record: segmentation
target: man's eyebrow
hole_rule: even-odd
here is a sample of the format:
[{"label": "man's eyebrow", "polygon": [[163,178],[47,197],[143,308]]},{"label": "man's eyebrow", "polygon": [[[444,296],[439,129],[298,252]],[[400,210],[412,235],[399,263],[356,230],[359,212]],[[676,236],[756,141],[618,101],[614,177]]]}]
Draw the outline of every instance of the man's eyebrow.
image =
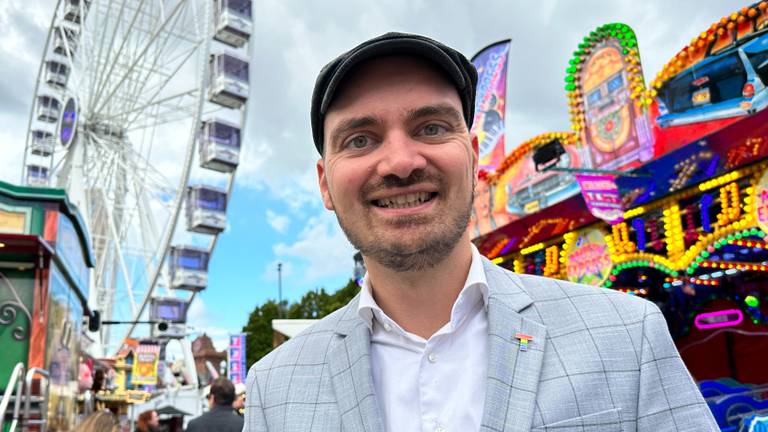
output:
[{"label": "man's eyebrow", "polygon": [[439,116],[444,116],[448,117],[453,121],[460,122],[464,120],[463,114],[454,107],[446,104],[442,104],[440,105],[433,105],[425,106],[411,110],[407,115],[410,119],[414,120],[426,117]]},{"label": "man's eyebrow", "polygon": [[350,131],[363,127],[374,125],[380,123],[380,120],[371,116],[367,116],[363,117],[358,117],[346,119],[342,121],[335,127],[331,131],[330,141],[332,145],[338,142],[342,137]]}]

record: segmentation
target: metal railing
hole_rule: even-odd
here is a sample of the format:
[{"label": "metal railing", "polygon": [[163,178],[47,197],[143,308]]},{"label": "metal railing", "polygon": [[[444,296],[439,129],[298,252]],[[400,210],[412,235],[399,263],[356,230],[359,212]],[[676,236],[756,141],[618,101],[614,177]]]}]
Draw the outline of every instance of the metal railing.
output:
[{"label": "metal railing", "polygon": [[[47,428],[48,406],[50,383],[50,375],[47,370],[39,368],[30,368],[26,375],[25,383],[26,389],[24,415],[24,426],[37,425],[39,426],[39,432],[46,432]],[[43,398],[39,400],[40,412],[40,419],[30,419],[29,415],[31,411],[32,393],[32,382],[35,376],[36,375],[41,375],[45,380],[45,385],[41,386],[43,390]]]},{"label": "metal railing", "polygon": [[9,432],[14,432],[18,423],[20,411],[21,396],[24,382],[20,379],[24,374],[25,365],[20,362],[14,368],[12,372],[4,394],[0,403],[0,431],[3,430],[7,410],[13,391],[14,385],[16,388],[16,394],[12,421],[10,425]]},{"label": "metal railing", "polygon": [[[5,418],[10,401],[13,396],[13,389],[16,388],[14,400],[14,406],[12,420],[9,427],[8,432],[15,432],[21,420],[21,427],[25,430],[31,425],[38,425],[40,432],[45,432],[47,428],[48,404],[50,384],[49,371],[39,368],[32,368],[24,374],[25,368],[24,364],[20,362],[14,367],[4,393],[0,402],[0,431],[2,431],[5,423]],[[40,414],[40,419],[31,419],[30,416],[32,409],[31,404],[33,399],[32,390],[32,381],[36,375],[41,375],[45,381],[41,386],[43,393],[43,397],[36,400],[39,404]],[[24,399],[24,408],[22,413],[21,406],[22,399]],[[20,379],[24,376],[24,380]]]}]

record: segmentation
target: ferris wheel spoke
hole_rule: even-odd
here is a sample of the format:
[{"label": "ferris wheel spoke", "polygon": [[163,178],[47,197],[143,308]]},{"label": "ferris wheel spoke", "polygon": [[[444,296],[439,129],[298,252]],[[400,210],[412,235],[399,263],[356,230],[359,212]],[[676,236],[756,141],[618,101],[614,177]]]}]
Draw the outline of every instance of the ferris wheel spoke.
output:
[{"label": "ferris wheel spoke", "polygon": [[[100,153],[99,157],[104,159],[89,158],[93,165],[86,174],[90,187],[102,187],[110,190],[112,186],[112,181],[118,165],[118,152],[108,146],[96,136],[92,134],[90,143],[95,145],[90,147],[96,147]],[[103,163],[97,163],[100,159]]]},{"label": "ferris wheel spoke", "polygon": [[[134,101],[134,106],[131,106],[129,110],[124,113],[129,114],[135,113],[133,117],[128,120],[128,124],[132,124],[143,110],[156,104],[160,104],[171,100],[180,97],[191,95],[197,92],[197,88],[159,99],[161,94],[176,75],[181,69],[196,52],[200,45],[200,43],[191,47],[188,52],[182,52],[183,58],[179,61],[178,59],[170,60],[168,64],[174,64],[174,60],[177,62],[176,66],[159,85],[155,86],[149,90],[154,92],[143,105],[137,108],[135,104],[139,102],[138,98]],[[150,79],[143,79],[143,85],[138,90],[136,94],[143,94]]]},{"label": "ferris wheel spoke", "polygon": [[[139,208],[139,212],[142,240],[144,245],[152,245],[153,240],[159,239],[160,237],[154,215],[154,209],[149,205],[149,201],[145,193],[137,189],[136,197]],[[160,248],[163,245],[158,243],[151,252],[145,255],[145,270],[147,275],[151,274],[154,268],[158,266],[159,257],[161,254]]]},{"label": "ferris wheel spoke", "polygon": [[[95,64],[96,66],[94,78],[92,82],[93,86],[90,92],[90,103],[88,110],[93,113],[94,106],[112,72],[116,61],[110,61],[119,58],[129,38],[124,37],[119,49],[113,55],[113,49],[121,26],[116,24],[110,37],[108,45],[100,44]],[[125,33],[129,34],[139,16],[139,7],[135,12]],[[128,0],[123,0],[120,5],[120,10],[117,17],[116,22],[120,22],[125,11],[126,5]],[[104,37],[109,26],[106,21],[103,26],[102,38],[100,40],[105,41]],[[109,20],[109,11],[104,15],[105,21]],[[104,68],[110,65],[109,71],[104,72]],[[145,0],[140,0],[140,6],[143,6]],[[107,2],[110,10],[113,2]],[[102,61],[102,52],[104,56]]]},{"label": "ferris wheel spoke", "polygon": [[178,122],[187,118],[190,114],[194,113],[194,109],[182,107],[166,107],[165,111],[160,111],[157,117],[153,118],[145,119],[141,123],[135,124],[130,127],[129,131],[138,131],[155,128],[159,126],[168,125]]},{"label": "ferris wheel spoke", "polygon": [[[144,102],[139,106],[135,106],[136,100],[133,100],[134,106],[130,109],[114,113],[105,119],[109,120],[114,120],[120,118],[128,118],[125,122],[128,130],[134,129],[130,127],[142,116],[155,118],[158,113],[152,113],[152,115],[146,115],[150,109],[157,107],[165,107],[169,110],[178,110],[184,106],[182,99],[193,97],[198,93],[198,89],[190,89],[173,95],[167,96],[161,99],[157,98],[160,92],[156,92],[148,101]],[[175,105],[170,105],[174,102],[179,102]],[[186,113],[188,117],[189,112]]]},{"label": "ferris wheel spoke", "polygon": [[[128,270],[122,248],[122,241],[115,226],[115,221],[108,206],[103,208],[105,209],[107,223],[114,246],[116,256],[122,270],[123,280],[128,294],[131,299],[130,305],[132,314],[135,315],[137,307],[133,299],[133,289],[134,287],[131,275]],[[102,188],[100,192],[105,203],[108,200]]]},{"label": "ferris wheel spoke", "polygon": [[[105,165],[109,171],[98,173],[92,176],[95,180],[107,179],[109,181],[114,178],[116,170],[121,170],[131,173],[131,178],[138,182],[147,190],[153,192],[156,196],[161,197],[174,194],[175,190],[168,179],[150,164],[145,162],[139,162],[141,156],[129,149],[117,149],[98,137],[94,137],[94,141],[102,151],[109,154],[108,163]],[[112,190],[112,185],[109,183],[105,184],[107,190]],[[124,157],[120,157],[121,153],[127,153]]]},{"label": "ferris wheel spoke", "polygon": [[[99,90],[94,100],[97,105],[96,111],[101,111],[113,95],[121,88],[136,67],[145,57],[147,53],[152,46],[153,42],[160,36],[168,23],[176,16],[185,1],[181,1],[175,5],[170,15],[151,36],[144,46],[121,77],[117,81],[105,98],[100,99],[101,95],[106,87],[106,82]],[[112,73],[115,67],[111,67],[108,75]]]},{"label": "ferris wheel spoke", "polygon": [[[157,46],[151,67],[145,67],[143,71],[145,74],[136,81],[139,86],[132,94],[144,94],[144,91],[151,82],[149,78],[151,73],[156,73],[158,68],[158,60],[162,59],[163,69],[170,70],[166,74],[166,79],[157,87],[157,91],[149,100],[156,98],[169,82],[187,62],[200,46],[202,39],[189,41],[189,48],[185,51],[184,49],[180,49],[178,54],[168,53],[164,52],[172,35],[178,38],[182,36],[179,30],[183,30],[184,26],[177,28],[177,24],[186,22],[183,18],[183,13],[179,13],[171,29],[167,32],[165,42],[161,45]],[[171,45],[171,50],[183,45],[183,43]],[[149,86],[150,91],[154,90],[155,85]],[[176,65],[175,67],[170,65]]]}]

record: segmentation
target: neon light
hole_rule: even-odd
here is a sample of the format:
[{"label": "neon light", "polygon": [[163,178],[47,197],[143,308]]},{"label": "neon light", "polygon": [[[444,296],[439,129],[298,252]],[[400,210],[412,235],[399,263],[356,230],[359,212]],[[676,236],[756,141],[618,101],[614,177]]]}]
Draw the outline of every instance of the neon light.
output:
[{"label": "neon light", "polygon": [[637,218],[632,221],[632,225],[636,233],[637,241],[637,247],[640,251],[644,251],[646,248],[646,241],[645,224],[644,220],[640,218]]},{"label": "neon light", "polygon": [[703,194],[701,198],[701,217],[702,229],[706,232],[712,232],[712,230],[709,212],[709,208],[713,201],[713,197],[709,194]]},{"label": "neon light", "polygon": [[701,330],[725,327],[736,326],[742,322],[744,318],[742,311],[738,309],[728,309],[719,311],[699,314],[695,318],[694,322],[697,329]]}]

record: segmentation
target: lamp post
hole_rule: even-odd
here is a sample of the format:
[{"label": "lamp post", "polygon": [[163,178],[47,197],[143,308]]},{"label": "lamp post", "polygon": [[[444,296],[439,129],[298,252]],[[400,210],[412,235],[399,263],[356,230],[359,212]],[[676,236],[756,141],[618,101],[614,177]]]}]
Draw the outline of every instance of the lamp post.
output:
[{"label": "lamp post", "polygon": [[282,318],[282,284],[281,279],[282,267],[282,263],[278,262],[277,266],[278,278],[278,304],[279,310],[278,308],[280,318]]}]

